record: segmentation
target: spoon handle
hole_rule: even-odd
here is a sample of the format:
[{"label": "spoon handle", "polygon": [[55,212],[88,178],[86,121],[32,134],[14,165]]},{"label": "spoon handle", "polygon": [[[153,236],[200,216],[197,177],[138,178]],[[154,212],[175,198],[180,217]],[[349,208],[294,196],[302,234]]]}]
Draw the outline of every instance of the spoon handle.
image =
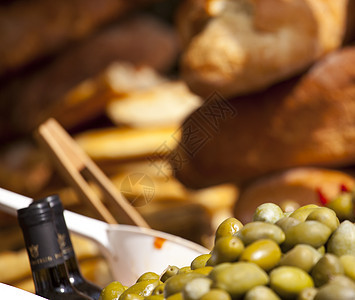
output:
[{"label": "spoon handle", "polygon": [[17,210],[26,207],[33,201],[32,199],[22,195],[0,188],[0,209],[5,212],[13,216],[17,216]]}]

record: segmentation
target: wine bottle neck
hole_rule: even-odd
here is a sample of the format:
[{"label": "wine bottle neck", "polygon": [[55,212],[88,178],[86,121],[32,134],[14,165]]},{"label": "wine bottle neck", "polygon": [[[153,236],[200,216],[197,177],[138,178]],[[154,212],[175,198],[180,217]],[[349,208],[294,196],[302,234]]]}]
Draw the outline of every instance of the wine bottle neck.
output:
[{"label": "wine bottle neck", "polygon": [[73,256],[65,260],[65,263],[67,268],[68,274],[70,278],[74,277],[77,278],[82,277],[82,276],[77,260],[75,256]]},{"label": "wine bottle neck", "polygon": [[70,282],[68,277],[66,273],[66,269],[64,263],[53,267],[42,269],[37,270],[32,272],[35,286],[36,292],[41,293],[50,290],[64,289],[66,287],[70,286]]}]

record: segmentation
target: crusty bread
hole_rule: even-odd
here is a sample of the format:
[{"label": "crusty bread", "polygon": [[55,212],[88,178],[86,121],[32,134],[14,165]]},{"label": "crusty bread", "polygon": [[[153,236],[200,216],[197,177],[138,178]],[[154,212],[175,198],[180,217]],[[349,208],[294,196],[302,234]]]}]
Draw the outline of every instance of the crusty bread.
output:
[{"label": "crusty bread", "polygon": [[[188,186],[197,188],[227,182],[243,183],[254,178],[287,168],[299,166],[349,166],[355,162],[355,68],[355,47],[349,47],[330,54],[310,69],[308,73],[300,78],[288,81],[273,87],[262,93],[239,97],[229,102],[220,99],[218,103],[226,105],[235,113],[227,116],[212,100],[207,102],[187,119],[182,130],[183,141],[178,148],[178,155],[174,155],[172,162],[176,170],[175,175]],[[210,111],[214,112],[214,119],[209,115]]]},{"label": "crusty bread", "polygon": [[350,43],[355,42],[355,1],[353,0],[348,0],[347,14],[346,23],[346,32],[345,32],[343,44],[346,45],[347,45]]},{"label": "crusty bread", "polygon": [[130,93],[139,91],[166,81],[166,79],[157,72],[154,68],[147,65],[139,66],[132,63],[121,61],[115,61],[97,75],[83,81],[67,92],[64,97],[57,101],[43,112],[43,120],[51,116],[60,122],[62,126],[69,129],[74,128],[95,118],[102,114],[104,114],[108,103],[114,98],[117,98]]},{"label": "crusty bread", "polygon": [[243,223],[250,222],[257,206],[269,202],[279,204],[283,209],[287,202],[293,202],[301,206],[313,203],[318,205],[322,205],[319,192],[329,201],[333,200],[340,193],[342,185],[350,190],[354,188],[355,180],[351,175],[341,171],[318,168],[294,168],[284,172],[280,172],[264,178],[260,178],[242,189],[240,196],[235,205],[234,212],[236,217]]},{"label": "crusty bread", "polygon": [[[175,33],[170,26],[154,17],[146,15],[136,15],[110,25],[91,37],[60,53],[54,60],[40,68],[37,68],[25,76],[19,77],[0,86],[0,110],[8,112],[0,118],[0,138],[8,136],[12,137],[20,134],[32,132],[40,123],[53,116],[62,123],[71,126],[80,126],[101,116],[105,113],[105,106],[107,102],[105,96],[107,82],[89,82],[78,92],[86,95],[76,95],[71,98],[72,103],[67,106],[67,94],[84,81],[91,79],[103,73],[108,66],[117,61],[123,61],[139,66],[144,65],[152,68],[160,72],[170,69],[175,62],[179,50]],[[79,102],[83,96],[89,98],[90,103]]]},{"label": "crusty bread", "polygon": [[89,156],[96,160],[112,160],[121,161],[146,157],[150,156],[154,156],[158,158],[162,158],[170,153],[176,146],[180,138],[180,131],[178,127],[144,128],[123,128],[111,127],[109,128],[99,129],[82,132],[75,137],[76,142],[80,145]]},{"label": "crusty bread", "polygon": [[[324,1],[314,0],[204,0],[205,11],[201,13],[202,1],[186,0],[190,5],[184,4],[180,13],[179,23],[186,22],[184,15],[191,16],[187,20],[190,24],[190,32],[184,24],[179,25],[182,38],[187,45],[183,53],[181,64],[183,76],[193,91],[205,97],[215,90],[225,96],[233,96],[252,92],[263,89],[303,71],[323,55],[337,48],[341,45],[345,29],[347,0],[328,0]],[[200,19],[187,11],[201,11]],[[201,30],[201,21],[206,25]],[[210,16],[206,22],[206,15]],[[190,42],[185,41],[190,37]]]},{"label": "crusty bread", "polygon": [[125,95],[113,97],[107,107],[107,114],[114,123],[118,125],[124,125],[132,127],[172,126],[180,126],[183,121],[190,113],[201,105],[202,101],[198,96],[190,92],[186,85],[183,81],[170,81],[156,85],[146,89],[134,91]]},{"label": "crusty bread", "polygon": [[85,1],[55,1],[35,0],[30,2],[26,1],[8,1],[7,5],[2,5],[0,11],[0,76],[4,76],[7,72],[15,71],[61,49],[74,41],[78,41],[90,35],[100,27],[115,20],[134,8],[142,7],[142,4],[155,1],[143,0],[134,1],[116,0],[103,0],[99,2],[93,0]]}]

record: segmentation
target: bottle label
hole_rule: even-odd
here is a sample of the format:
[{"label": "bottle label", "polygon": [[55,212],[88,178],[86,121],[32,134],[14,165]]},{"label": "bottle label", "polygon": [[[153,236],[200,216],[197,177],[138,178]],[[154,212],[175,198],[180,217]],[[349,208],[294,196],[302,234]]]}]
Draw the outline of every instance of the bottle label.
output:
[{"label": "bottle label", "polygon": [[52,224],[50,223],[42,223],[42,224],[28,228],[24,234],[26,245],[31,267],[33,271],[56,266],[56,265],[64,263],[64,259],[59,246],[56,233]]},{"label": "bottle label", "polygon": [[57,215],[55,219],[55,222],[58,234],[58,242],[59,244],[65,260],[69,259],[75,255],[70,237],[69,232],[66,225],[65,220],[62,213],[62,215]]},{"label": "bottle label", "polygon": [[74,252],[70,238],[68,234],[58,232],[58,234],[57,236],[59,245],[64,258],[66,260],[74,256]]}]

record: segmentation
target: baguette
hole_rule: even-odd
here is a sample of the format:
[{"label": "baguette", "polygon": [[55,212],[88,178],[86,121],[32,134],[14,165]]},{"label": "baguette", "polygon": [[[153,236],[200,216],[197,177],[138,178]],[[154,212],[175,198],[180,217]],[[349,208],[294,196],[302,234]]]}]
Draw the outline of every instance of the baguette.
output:
[{"label": "baguette", "polygon": [[[342,43],[344,37],[346,18],[347,0],[329,0],[325,1],[313,0],[260,0],[256,1],[246,0],[204,0],[205,12],[201,11],[201,1],[187,0],[189,4],[182,7],[183,11],[179,14],[178,23],[186,22],[185,15],[190,16],[189,10],[194,11],[200,7],[201,17],[192,16],[190,20],[191,31],[197,30],[195,34],[191,33],[186,29],[187,25],[177,26],[183,29],[182,40],[186,36],[191,36],[183,52],[181,62],[182,75],[189,85],[193,92],[205,97],[216,90],[224,96],[229,97],[262,90],[274,84],[301,73],[322,56],[338,48]],[[204,22],[205,26],[201,29],[201,20],[205,20],[207,14],[208,20]]]},{"label": "baguette", "polygon": [[[355,68],[355,47],[348,47],[332,53],[315,65],[302,77],[284,82],[269,89],[265,92],[237,98],[229,101],[219,99],[218,103],[228,108],[231,114],[223,116],[224,111],[216,105],[216,101],[207,102],[187,119],[182,129],[182,134],[185,138],[176,149],[180,160],[171,159],[176,177],[189,187],[198,188],[228,182],[232,182],[239,185],[256,178],[274,172],[301,166],[338,167],[348,166],[355,163]],[[215,113],[215,119],[208,115],[211,111]],[[200,139],[195,139],[198,134]]]}]

